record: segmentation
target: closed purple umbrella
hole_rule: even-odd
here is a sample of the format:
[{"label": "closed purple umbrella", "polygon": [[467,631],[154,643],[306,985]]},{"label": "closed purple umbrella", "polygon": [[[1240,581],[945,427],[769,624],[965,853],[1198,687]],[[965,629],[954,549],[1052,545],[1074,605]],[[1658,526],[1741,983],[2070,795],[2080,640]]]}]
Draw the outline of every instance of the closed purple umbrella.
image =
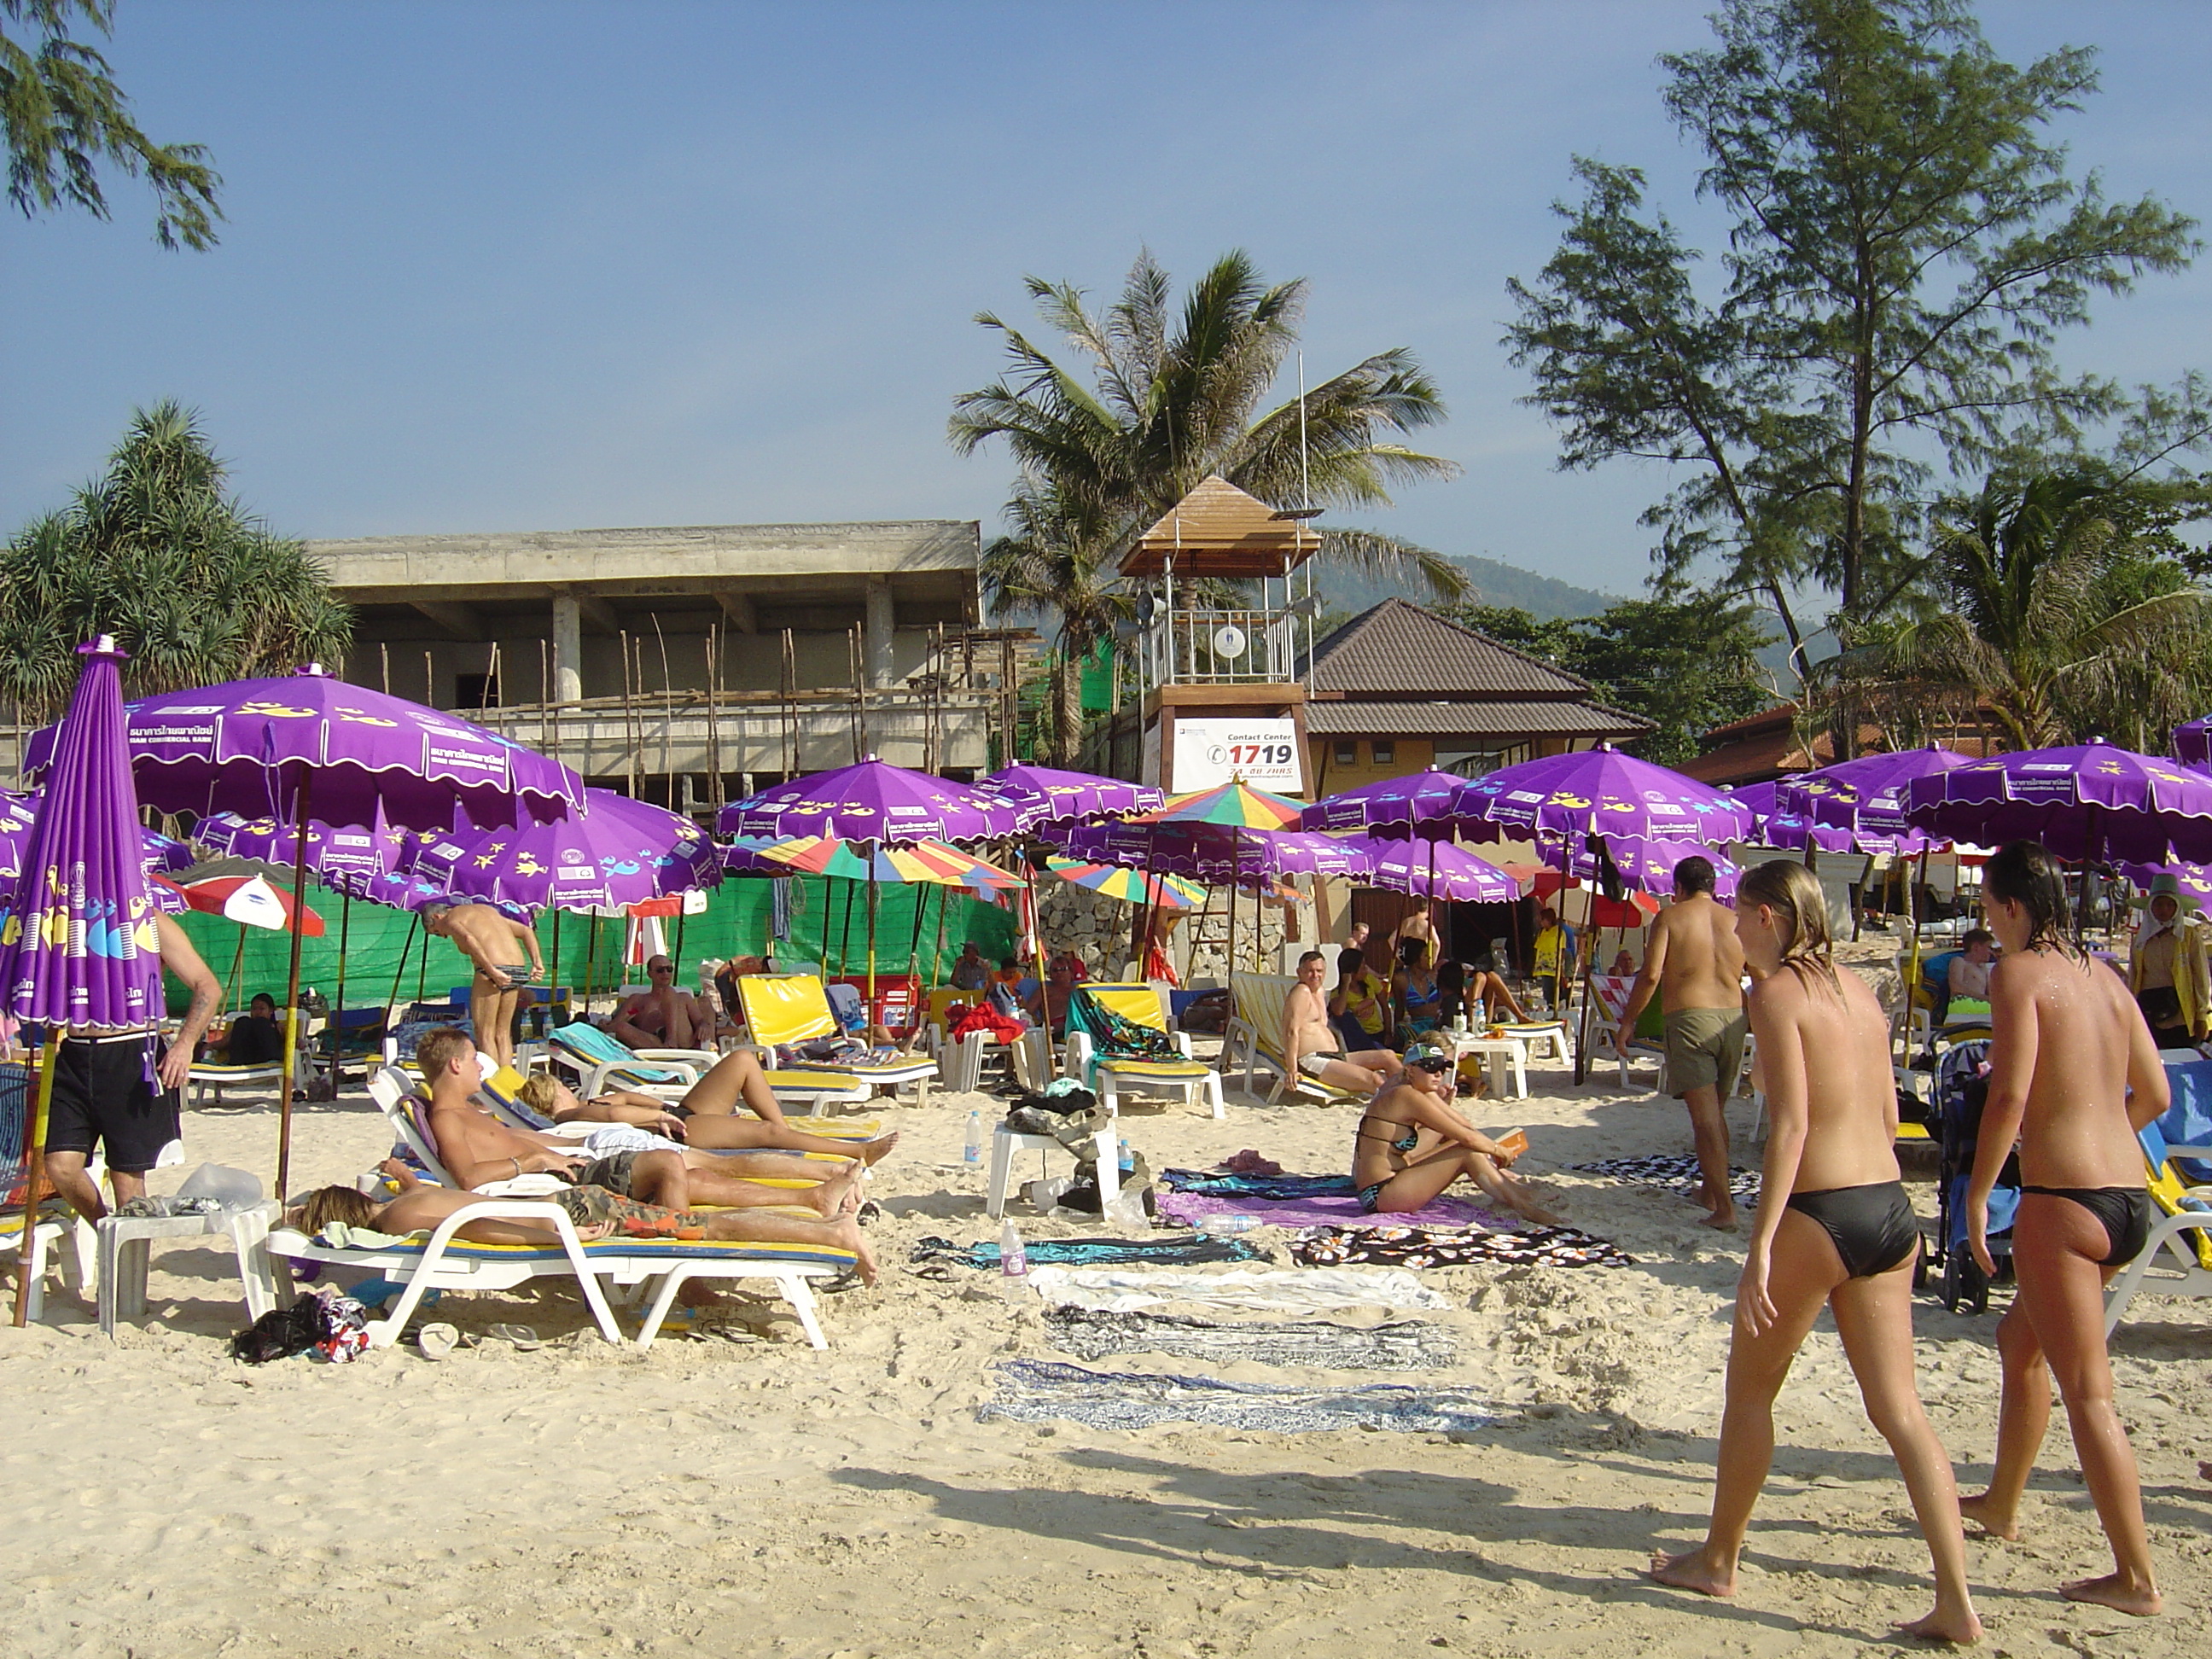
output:
[{"label": "closed purple umbrella", "polygon": [[124,654],[103,635],[79,649],[86,662],[49,754],[51,779],[29,833],[21,878],[0,921],[0,1006],[18,1019],[46,1024],[27,1173],[29,1184],[15,1323],[26,1322],[29,1257],[58,1042],[62,1030],[107,1033],[153,1032],[164,1011],[157,917],[143,863],[143,848],[124,732],[118,670]]},{"label": "closed purple umbrella", "polygon": [[1975,761],[1911,781],[1906,788],[1906,817],[1913,826],[1955,840],[1991,845],[2021,837],[2039,840],[2063,859],[2098,862],[2112,860],[2139,863],[2212,862],[2212,775],[2094,740],[2085,744],[2014,752]]},{"label": "closed purple umbrella", "polygon": [[1117,818],[1158,810],[1164,802],[1164,793],[1158,788],[1076,771],[1023,764],[1006,767],[978,781],[976,789],[1013,805],[1021,815],[1021,826],[1027,830],[1046,823]]}]

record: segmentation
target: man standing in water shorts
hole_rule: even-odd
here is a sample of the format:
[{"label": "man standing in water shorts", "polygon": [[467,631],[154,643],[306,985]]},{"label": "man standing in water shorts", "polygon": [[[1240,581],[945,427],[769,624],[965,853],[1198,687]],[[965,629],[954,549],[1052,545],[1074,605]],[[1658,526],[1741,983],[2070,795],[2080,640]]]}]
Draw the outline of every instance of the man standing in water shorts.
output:
[{"label": "man standing in water shorts", "polygon": [[1625,1054],[1638,1017],[1656,988],[1663,1000],[1668,1088],[1689,1110],[1702,1182],[1698,1199],[1711,1212],[1705,1224],[1732,1230],[1736,1219],[1729,1182],[1729,1148],[1724,1105],[1738,1080],[1747,1030],[1741,989],[1745,956],[1735,932],[1734,914],[1713,898],[1716,872],[1709,859],[1693,854],[1674,866],[1674,902],[1655,920],[1644,963],[1629,995],[1615,1047]]}]

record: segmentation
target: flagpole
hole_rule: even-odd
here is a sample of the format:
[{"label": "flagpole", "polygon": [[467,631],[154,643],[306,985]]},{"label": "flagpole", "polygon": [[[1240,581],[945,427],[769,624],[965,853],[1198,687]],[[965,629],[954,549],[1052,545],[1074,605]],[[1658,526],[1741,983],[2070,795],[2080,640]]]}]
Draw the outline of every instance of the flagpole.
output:
[{"label": "flagpole", "polygon": [[288,1192],[290,1127],[301,1023],[298,1004],[306,908],[301,896],[304,886],[307,839],[307,830],[313,771],[302,763],[295,802],[295,850],[291,937],[287,991],[287,1018],[283,1054],[278,1152],[275,1195],[281,1203]]}]

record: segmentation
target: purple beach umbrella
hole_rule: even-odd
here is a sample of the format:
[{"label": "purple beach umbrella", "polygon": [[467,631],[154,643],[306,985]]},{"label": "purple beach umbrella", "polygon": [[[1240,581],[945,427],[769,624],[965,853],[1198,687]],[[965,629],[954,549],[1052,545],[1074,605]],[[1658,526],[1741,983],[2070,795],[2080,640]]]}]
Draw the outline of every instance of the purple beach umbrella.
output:
[{"label": "purple beach umbrella", "polygon": [[164,1011],[158,924],[143,862],[143,842],[124,735],[118,651],[110,635],[78,647],[85,664],[51,751],[51,778],[29,832],[20,878],[0,920],[0,1006],[17,1019],[46,1025],[27,1172],[28,1182],[15,1323],[27,1321],[29,1262],[59,1036],[64,1029],[97,1033],[147,1032],[149,1043]]},{"label": "purple beach umbrella", "polygon": [[1004,768],[978,781],[975,788],[1016,808],[1021,829],[1028,830],[1047,823],[1112,819],[1158,810],[1164,802],[1164,793],[1157,787],[1074,771],[1023,764]]},{"label": "purple beach umbrella", "polygon": [[2184,764],[2201,769],[2212,769],[2212,714],[2177,726],[2170,734],[2175,755]]},{"label": "purple beach umbrella", "polygon": [[1290,874],[1340,875],[1364,878],[1369,861],[1366,842],[1310,832],[1269,831],[1206,823],[1123,824],[1064,827],[1046,831],[1045,838],[1075,858],[1215,883],[1229,881],[1233,866],[1241,884],[1261,884]]},{"label": "purple beach umbrella", "polygon": [[723,872],[715,848],[696,823],[678,813],[606,790],[587,787],[582,808],[564,819],[518,828],[475,829],[422,838],[410,874],[455,896],[508,906],[532,915],[548,909],[582,910],[611,908],[719,884]]},{"label": "purple beach umbrella", "polygon": [[[477,825],[493,825],[560,817],[580,802],[583,785],[574,771],[469,721],[338,679],[310,665],[289,678],[252,679],[149,696],[125,705],[131,762],[141,800],[161,810],[210,816],[221,811],[298,823],[303,817],[329,823],[369,823],[380,810],[386,823],[426,830],[450,826],[457,804]],[[26,747],[24,771],[34,776],[48,763],[55,727],[33,734]],[[312,804],[304,813],[298,807],[303,779],[312,779]]]},{"label": "purple beach umbrella", "polygon": [[1369,867],[1361,879],[1370,887],[1461,902],[1511,902],[1522,896],[1518,882],[1510,874],[1469,850],[1449,842],[1355,836],[1346,838],[1346,844],[1364,849]]},{"label": "purple beach umbrella", "polygon": [[1905,788],[1917,778],[1934,775],[1968,763],[1969,757],[1935,744],[1910,750],[1868,755],[1780,780],[1775,797],[1778,815],[1803,818],[1822,830],[1846,831],[1844,847],[1832,847],[1826,836],[1815,837],[1822,850],[1914,854],[1927,849],[1932,839],[1905,823]]},{"label": "purple beach umbrella", "polygon": [[1659,840],[1679,839],[1713,844],[1747,838],[1753,828],[1753,815],[1729,794],[1601,744],[1598,748],[1520,763],[1462,784],[1449,815],[1457,829],[1473,839],[1580,837],[1586,835]]},{"label": "purple beach umbrella", "polygon": [[[1741,875],[1741,867],[1717,850],[1675,840],[1658,841],[1636,837],[1607,838],[1604,846],[1625,885],[1631,890],[1671,896],[1674,890],[1674,868],[1681,860],[1694,855],[1707,858],[1716,872],[1715,897],[1723,904],[1733,904]],[[1595,882],[1602,866],[1599,857],[1581,837],[1556,849],[1539,842],[1546,863],[1579,880]]]},{"label": "purple beach umbrella", "polygon": [[[334,890],[345,893],[347,877],[358,879],[404,871],[415,851],[410,831],[386,823],[380,812],[369,823],[342,824],[312,819],[306,827],[305,871]],[[212,855],[244,859],[289,869],[301,866],[299,831],[293,823],[268,817],[250,818],[234,812],[219,812],[202,819],[192,830],[193,840]]]},{"label": "purple beach umbrella", "polygon": [[1457,800],[1468,780],[1457,775],[1433,769],[1333,793],[1304,810],[1300,828],[1309,830],[1360,830],[1401,835],[1424,834],[1449,837]]},{"label": "purple beach umbrella", "polygon": [[1911,781],[1906,789],[1906,818],[1914,826],[1954,840],[1992,846],[2017,838],[2038,839],[2060,857],[2078,861],[2123,860],[2134,863],[2212,862],[2212,775],[2094,740],[2086,744],[2013,752],[1972,762]]},{"label": "purple beach umbrella", "polygon": [[1019,832],[1022,809],[979,788],[889,764],[871,755],[855,764],[799,778],[725,806],[718,816],[717,834],[777,840],[809,836],[894,845],[923,840],[962,843],[998,838]]}]

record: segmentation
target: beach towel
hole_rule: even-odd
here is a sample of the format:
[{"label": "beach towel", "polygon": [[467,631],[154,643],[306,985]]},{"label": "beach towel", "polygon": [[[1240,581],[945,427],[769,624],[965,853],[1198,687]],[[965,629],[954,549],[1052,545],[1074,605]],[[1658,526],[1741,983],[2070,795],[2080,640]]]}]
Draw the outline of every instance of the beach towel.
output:
[{"label": "beach towel", "polygon": [[1367,1263],[1422,1269],[1454,1266],[1500,1263],[1581,1267],[1632,1266],[1635,1260],[1611,1243],[1572,1228],[1534,1226],[1516,1232],[1439,1232],[1409,1227],[1322,1229],[1310,1233],[1291,1245],[1291,1258],[1301,1265],[1320,1268]]},{"label": "beach towel", "polygon": [[1350,1307],[1440,1310],[1451,1304],[1407,1272],[1355,1269],[1292,1271],[1239,1267],[1220,1273],[1156,1267],[1049,1267],[1033,1268],[1028,1282],[1048,1304],[1065,1304],[1113,1311],[1132,1311],[1164,1304],[1180,1304],[1291,1314],[1316,1314]]},{"label": "beach towel", "polygon": [[1371,1215],[1363,1210],[1347,1180],[1341,1194],[1282,1200],[1168,1191],[1158,1197],[1160,1217],[1180,1224],[1194,1225],[1205,1217],[1231,1213],[1251,1215],[1260,1224],[1297,1230],[1316,1227],[1356,1228],[1395,1224],[1443,1228],[1478,1227],[1504,1228],[1517,1224],[1514,1218],[1456,1197],[1443,1194],[1416,1211]]},{"label": "beach towel", "polygon": [[[1204,1237],[1157,1239],[1083,1238],[1026,1241],[1024,1254],[1031,1267],[1101,1265],[1115,1263],[1197,1264],[1265,1260],[1265,1253],[1241,1239]],[[940,1237],[927,1236],[917,1243],[909,1259],[915,1261],[940,1260],[995,1272],[1000,1267],[1000,1244],[993,1241],[963,1246]]]},{"label": "beach towel", "polygon": [[1087,1361],[1127,1353],[1160,1353],[1222,1365],[1241,1363],[1338,1370],[1413,1370],[1443,1369],[1455,1363],[1458,1353],[1453,1334],[1443,1327],[1421,1321],[1400,1321],[1370,1328],[1321,1322],[1224,1323],[1179,1316],[1059,1306],[1045,1315],[1048,1339],[1055,1348]]},{"label": "beach towel", "polygon": [[1393,1383],[1334,1390],[1233,1382],[1203,1376],[1097,1372],[1056,1362],[1017,1359],[996,1366],[997,1398],[978,1408],[978,1419],[1028,1423],[1071,1419],[1096,1428],[1132,1430],[1167,1423],[1194,1423],[1233,1430],[1297,1433],[1352,1429],[1423,1431],[1473,1431],[1491,1421],[1481,1401],[1467,1389],[1424,1389]]},{"label": "beach towel", "polygon": [[[1686,1155],[1655,1155],[1641,1157],[1605,1159],[1570,1166],[1574,1171],[1607,1176],[1634,1183],[1662,1187],[1686,1193],[1694,1190],[1702,1179],[1696,1158]],[[1738,1168],[1731,1170],[1730,1185],[1734,1198],[1755,1203],[1762,1180],[1759,1172]]]},{"label": "beach towel", "polygon": [[1354,1195],[1355,1190],[1348,1175],[1286,1175],[1279,1171],[1268,1174],[1170,1168],[1164,1171],[1160,1182],[1168,1190],[1225,1196],[1257,1198],[1286,1201],[1319,1196]]}]

